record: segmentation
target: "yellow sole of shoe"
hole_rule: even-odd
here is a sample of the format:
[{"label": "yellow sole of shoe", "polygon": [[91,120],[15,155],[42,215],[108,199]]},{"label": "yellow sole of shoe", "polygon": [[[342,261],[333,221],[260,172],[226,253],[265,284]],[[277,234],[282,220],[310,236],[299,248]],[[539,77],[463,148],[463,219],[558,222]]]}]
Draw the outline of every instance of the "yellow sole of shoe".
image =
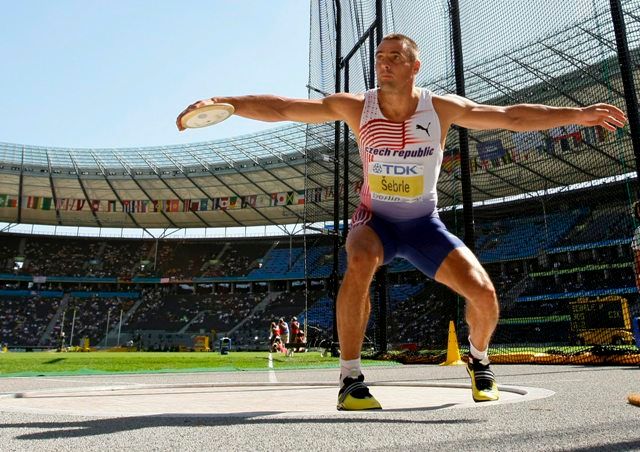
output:
[{"label": "yellow sole of shoe", "polygon": [[340,401],[337,405],[337,409],[341,411],[356,411],[373,410],[377,410],[382,409],[381,405],[375,398],[363,399],[358,399],[351,397],[349,394],[341,404]]}]

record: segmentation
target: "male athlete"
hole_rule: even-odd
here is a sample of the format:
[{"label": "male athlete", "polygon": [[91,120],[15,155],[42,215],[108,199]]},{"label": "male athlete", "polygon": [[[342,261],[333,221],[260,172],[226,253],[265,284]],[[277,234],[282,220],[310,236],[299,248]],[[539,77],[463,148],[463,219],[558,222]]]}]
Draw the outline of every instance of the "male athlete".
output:
[{"label": "male athlete", "polygon": [[216,102],[231,103],[239,116],[265,121],[292,121],[318,123],[341,120],[346,122],[357,138],[362,161],[364,178],[360,205],[354,213],[346,245],[348,265],[337,299],[337,323],[341,353],[340,364],[340,387],[337,407],[341,410],[364,410],[382,408],[364,383],[360,365],[360,352],[370,311],[369,288],[376,269],[396,256],[404,257],[425,274],[452,289],[466,299],[466,320],[469,326],[470,355],[467,369],[472,379],[472,395],[475,402],[496,400],[500,397],[487,355],[489,342],[498,320],[499,309],[495,289],[488,275],[472,252],[456,237],[448,231],[437,215],[437,184],[447,132],[452,124],[475,130],[502,128],[517,131],[532,131],[573,124],[588,126],[599,125],[611,131],[623,126],[626,118],[622,111],[611,105],[599,104],[583,108],[563,108],[524,104],[506,107],[482,105],[456,95],[438,95],[414,85],[421,64],[417,44],[402,34],[392,34],[384,37],[375,54],[376,73],[379,87],[361,94],[339,93],[315,100],[286,98],[269,95],[212,98],[194,103],[178,116],[177,125],[183,131],[180,119],[186,112]]}]

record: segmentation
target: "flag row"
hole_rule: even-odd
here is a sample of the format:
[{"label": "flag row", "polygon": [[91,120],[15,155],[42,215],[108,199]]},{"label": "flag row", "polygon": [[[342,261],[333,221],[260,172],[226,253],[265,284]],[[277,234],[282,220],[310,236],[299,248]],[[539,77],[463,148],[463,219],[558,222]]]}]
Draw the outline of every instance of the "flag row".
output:
[{"label": "flag row", "polygon": [[[29,196],[23,196],[21,206],[28,209],[68,211],[121,212],[131,213],[178,212],[190,212],[269,207],[303,205],[307,202],[321,202],[333,199],[333,187],[318,187],[306,189],[306,197],[304,190],[255,195],[192,199],[142,200],[108,200],[65,198],[60,198]],[[7,194],[0,194],[0,208],[17,208],[19,203],[19,196]],[[358,194],[363,181],[358,181],[350,184]]]}]

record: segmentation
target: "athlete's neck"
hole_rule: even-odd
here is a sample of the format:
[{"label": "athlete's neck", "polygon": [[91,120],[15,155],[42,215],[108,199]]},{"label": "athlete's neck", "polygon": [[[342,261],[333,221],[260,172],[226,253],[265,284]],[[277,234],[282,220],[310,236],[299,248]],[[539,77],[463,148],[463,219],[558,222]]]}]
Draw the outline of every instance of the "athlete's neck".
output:
[{"label": "athlete's neck", "polygon": [[381,86],[378,90],[378,101],[379,107],[386,118],[392,121],[399,122],[405,121],[415,113],[420,97],[420,90],[411,84],[397,89],[385,86]]}]

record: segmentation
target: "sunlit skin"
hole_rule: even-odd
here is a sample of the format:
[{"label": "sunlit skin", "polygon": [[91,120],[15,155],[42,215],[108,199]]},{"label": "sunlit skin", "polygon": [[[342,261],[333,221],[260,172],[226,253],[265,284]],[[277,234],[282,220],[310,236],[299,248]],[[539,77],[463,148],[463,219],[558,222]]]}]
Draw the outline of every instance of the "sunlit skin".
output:
[{"label": "sunlit skin", "polygon": [[[516,131],[533,131],[574,124],[584,126],[600,126],[613,132],[628,121],[623,111],[612,105],[601,103],[581,108],[523,104],[508,106],[483,105],[453,94],[433,95],[433,104],[441,126],[441,144],[443,148],[449,128],[454,125],[476,130],[501,129]],[[369,288],[374,274],[383,261],[383,247],[376,233],[365,224],[353,228],[349,233],[346,245],[348,264],[338,295],[337,306],[338,332],[342,358],[347,360],[359,358],[370,309]],[[178,116],[176,123],[179,130],[184,130],[180,120],[184,114],[201,106],[221,102],[232,104],[237,115],[263,121],[295,121],[309,123],[345,121],[358,139],[360,122],[364,105],[364,94],[338,93],[321,99],[295,99],[271,95],[256,95],[212,98],[198,101],[190,105]],[[466,299],[466,316],[472,343],[480,350],[486,350],[498,320],[499,308],[494,287],[488,275],[475,256],[467,247],[460,247],[450,252],[437,271],[434,279],[446,285]],[[384,39],[376,49],[375,66],[379,86],[378,101],[380,109],[387,119],[397,122],[408,120],[416,110],[420,94],[414,83],[422,64],[403,40]]]}]

